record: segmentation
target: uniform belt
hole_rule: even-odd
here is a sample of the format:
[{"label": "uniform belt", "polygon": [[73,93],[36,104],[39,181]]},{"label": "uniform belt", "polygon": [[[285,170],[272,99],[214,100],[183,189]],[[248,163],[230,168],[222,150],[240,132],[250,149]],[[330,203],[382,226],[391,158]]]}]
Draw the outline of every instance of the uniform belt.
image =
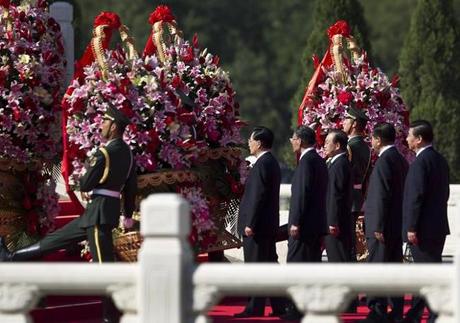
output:
[{"label": "uniform belt", "polygon": [[105,196],[112,197],[120,199],[120,192],[112,190],[104,189],[94,189],[92,192],[92,194],[95,194]]},{"label": "uniform belt", "polygon": [[354,184],[353,187],[353,189],[360,190],[362,189],[362,184]]}]

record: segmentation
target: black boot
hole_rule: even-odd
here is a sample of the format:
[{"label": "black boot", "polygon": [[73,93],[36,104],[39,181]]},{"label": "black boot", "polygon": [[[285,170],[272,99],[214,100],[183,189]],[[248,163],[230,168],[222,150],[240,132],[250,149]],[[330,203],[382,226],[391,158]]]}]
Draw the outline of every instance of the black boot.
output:
[{"label": "black boot", "polygon": [[0,237],[0,262],[2,262],[11,261],[12,255],[12,254],[9,250],[6,245],[3,237]]},{"label": "black boot", "polygon": [[38,258],[42,255],[42,251],[41,251],[39,242],[24,248],[11,252],[9,251],[4,242],[4,239],[0,237],[0,262],[15,261],[24,261],[33,259]]}]

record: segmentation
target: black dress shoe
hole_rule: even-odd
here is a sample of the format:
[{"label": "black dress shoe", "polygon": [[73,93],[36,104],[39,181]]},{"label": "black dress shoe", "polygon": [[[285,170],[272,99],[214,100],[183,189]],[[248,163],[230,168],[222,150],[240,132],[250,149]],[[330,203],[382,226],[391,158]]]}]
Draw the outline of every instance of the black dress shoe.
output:
[{"label": "black dress shoe", "polygon": [[243,312],[237,313],[232,316],[235,318],[241,318],[258,317],[263,317],[264,315],[262,314],[252,313],[244,311]]},{"label": "black dress shoe", "polygon": [[274,311],[272,312],[267,316],[272,317],[280,317],[287,314],[287,312],[285,311]]},{"label": "black dress shoe", "polygon": [[282,320],[293,321],[297,321],[301,319],[302,319],[303,316],[302,313],[295,311],[290,311],[285,314],[280,316],[280,317]]}]

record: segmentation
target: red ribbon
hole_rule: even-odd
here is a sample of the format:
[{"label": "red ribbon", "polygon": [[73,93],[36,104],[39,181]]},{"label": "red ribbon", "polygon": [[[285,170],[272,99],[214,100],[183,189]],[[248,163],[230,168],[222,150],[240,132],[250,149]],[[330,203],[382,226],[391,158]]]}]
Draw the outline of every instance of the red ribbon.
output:
[{"label": "red ribbon", "polygon": [[[160,21],[163,22],[167,22],[172,23],[175,19],[175,18],[171,10],[168,6],[164,5],[159,5],[150,15],[148,21],[150,25],[154,25],[155,23]],[[143,57],[150,56],[156,53],[157,49],[153,41],[153,37],[154,31],[152,30],[147,40],[143,53]]]}]

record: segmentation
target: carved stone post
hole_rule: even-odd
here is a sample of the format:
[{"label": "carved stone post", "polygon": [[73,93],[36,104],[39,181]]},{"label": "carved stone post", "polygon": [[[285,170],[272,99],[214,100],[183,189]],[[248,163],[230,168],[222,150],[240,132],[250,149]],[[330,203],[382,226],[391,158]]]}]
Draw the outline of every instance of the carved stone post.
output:
[{"label": "carved stone post", "polygon": [[436,322],[441,323],[453,323],[458,321],[454,320],[454,311],[453,304],[454,302],[452,290],[451,288],[444,288],[440,286],[433,286],[429,287],[425,287],[421,289],[421,295],[425,297],[430,307],[434,312],[438,314]]},{"label": "carved stone post", "polygon": [[0,284],[0,322],[5,323],[32,323],[32,320],[27,313],[34,308],[39,298],[38,289],[36,286],[18,284],[7,284]]},{"label": "carved stone post", "polygon": [[185,299],[191,299],[186,292],[191,292],[190,269],[192,254],[188,244],[187,239],[190,229],[190,215],[188,202],[175,194],[155,194],[150,196],[141,203],[141,230],[144,240],[139,255],[139,263],[138,297],[140,322],[155,322],[168,323],[185,322],[188,313],[186,306],[191,306],[191,302],[187,304]]},{"label": "carved stone post", "polygon": [[66,68],[66,87],[72,79],[74,71],[74,46],[74,30],[72,25],[73,17],[73,6],[66,2],[56,2],[50,5],[50,15],[59,23],[63,37],[64,42],[65,54],[67,63]]},{"label": "carved stone post", "polygon": [[197,286],[194,291],[193,306],[193,310],[195,314],[196,318],[194,322],[197,323],[211,323],[212,321],[208,319],[207,314],[210,309],[219,302],[221,297],[216,287],[206,286]]},{"label": "carved stone post", "polygon": [[345,309],[349,302],[351,297],[351,289],[344,286],[324,286],[318,285],[316,286],[297,286],[289,288],[288,292],[291,296],[299,310],[306,314],[302,320],[302,323],[340,323],[339,314]]},{"label": "carved stone post", "polygon": [[139,319],[138,315],[137,304],[136,286],[130,286],[116,285],[114,286],[109,286],[108,292],[112,297],[115,304],[119,310],[123,313],[119,323],[139,323]]}]

